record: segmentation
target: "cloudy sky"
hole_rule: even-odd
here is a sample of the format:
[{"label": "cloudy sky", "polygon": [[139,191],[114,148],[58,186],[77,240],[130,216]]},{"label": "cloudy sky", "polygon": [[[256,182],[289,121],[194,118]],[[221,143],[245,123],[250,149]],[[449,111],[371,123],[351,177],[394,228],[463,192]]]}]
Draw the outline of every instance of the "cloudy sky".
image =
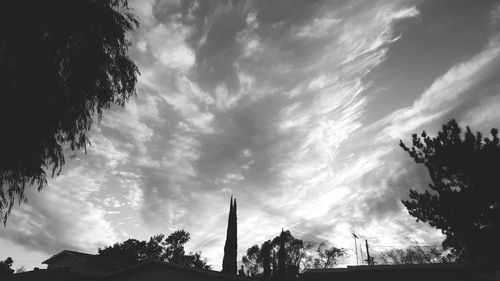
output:
[{"label": "cloudy sky", "polygon": [[0,228],[1,259],[11,255],[18,265],[39,266],[41,261],[65,248],[94,253],[99,247],[130,238],[145,239],[157,233],[169,233],[182,227],[191,233],[190,250],[201,251],[216,270],[221,267],[230,195],[238,199],[239,252],[241,256],[247,248],[279,234],[281,228],[290,229],[295,236],[306,239],[326,239],[336,246],[349,248],[352,256],[345,263],[355,263],[351,230],[370,241],[375,252],[394,246],[405,246],[416,240],[425,245],[442,242],[441,232],[414,220],[399,201],[407,197],[408,189],[424,189],[429,179],[425,170],[413,163],[398,145],[400,139],[407,141],[412,133],[426,131],[432,134],[452,118],[476,131],[488,132],[492,127],[500,127],[500,43],[500,2],[487,0],[477,1],[438,0],[394,1],[158,1],[131,1],[142,26],[131,35],[131,55],[140,68],[138,95],[123,108],[116,107],[106,112],[101,123],[93,128],[89,151],[68,162],[61,175],[49,181],[49,186],[40,193],[30,190],[28,203],[14,209],[6,228]]}]

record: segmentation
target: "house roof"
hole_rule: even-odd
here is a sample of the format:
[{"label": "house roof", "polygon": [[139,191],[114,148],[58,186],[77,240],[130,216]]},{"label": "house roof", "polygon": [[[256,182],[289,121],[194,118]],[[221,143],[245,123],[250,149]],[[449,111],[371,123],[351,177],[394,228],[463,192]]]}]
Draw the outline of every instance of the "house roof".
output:
[{"label": "house roof", "polygon": [[67,268],[58,268],[54,269],[41,269],[29,271],[24,272],[15,274],[6,280],[19,281],[42,281],[46,280],[55,281],[95,281],[100,279],[92,276],[84,275],[69,271]]},{"label": "house roof", "polygon": [[209,276],[226,280],[252,281],[256,281],[253,278],[234,275],[225,274],[217,271],[191,268],[175,264],[158,261],[147,261],[121,270],[110,273],[104,276],[105,279],[113,279],[120,276],[134,272],[146,270],[152,267],[162,267],[190,272]]},{"label": "house roof", "polygon": [[483,267],[479,264],[469,263],[431,263],[427,264],[412,264],[390,265],[376,265],[370,266],[366,265],[356,266],[347,266],[347,268],[339,268],[317,269],[309,269],[304,272],[307,273],[318,273],[343,272],[366,271],[381,271],[389,270],[393,271],[402,270],[411,270],[415,269],[420,270],[431,270],[454,269],[479,269]]},{"label": "house roof", "polygon": [[[377,265],[369,266],[365,265],[359,266],[347,266],[347,268],[319,269],[310,269],[301,274],[301,279],[306,280],[324,280],[335,279],[356,280],[362,277],[359,276],[378,276],[378,278],[386,277],[397,278],[405,276],[406,280],[416,280],[410,278],[416,278],[419,280],[426,276],[432,279],[426,279],[429,280],[436,280],[437,276],[453,274],[455,277],[460,276],[461,280],[471,280],[471,276],[475,276],[484,271],[484,267],[478,264],[407,264],[403,265]],[[388,280],[398,280],[396,279],[385,279]]]},{"label": "house roof", "polygon": [[119,261],[110,260],[99,255],[95,255],[74,251],[64,250],[42,262],[42,264],[49,264],[66,255],[71,256],[80,260],[83,262],[88,263],[106,266],[116,270],[103,276],[107,279],[113,279],[128,273],[146,270],[152,267],[163,267],[178,270],[186,271],[213,277],[217,279],[232,281],[255,281],[255,279],[248,277],[226,274],[216,271],[190,268],[180,265],[158,261],[148,261],[129,267],[122,267]]},{"label": "house roof", "polygon": [[53,262],[63,256],[68,255],[76,258],[84,262],[91,264],[101,265],[103,266],[117,268],[121,268],[122,264],[118,261],[108,259],[98,255],[89,254],[80,252],[67,250],[64,250],[42,262],[42,264],[49,264]]}]

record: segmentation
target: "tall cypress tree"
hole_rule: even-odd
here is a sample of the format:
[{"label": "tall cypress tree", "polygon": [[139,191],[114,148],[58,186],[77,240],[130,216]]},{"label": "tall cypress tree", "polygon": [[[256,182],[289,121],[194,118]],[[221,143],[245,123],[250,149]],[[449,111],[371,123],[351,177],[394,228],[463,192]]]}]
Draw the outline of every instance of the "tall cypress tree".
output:
[{"label": "tall cypress tree", "polygon": [[237,210],[236,199],[233,200],[233,197],[231,196],[229,216],[228,219],[228,223],[226,240],[224,250],[224,255],[222,267],[222,272],[228,274],[237,275]]},{"label": "tall cypress tree", "polygon": [[237,274],[238,267],[237,262],[237,207],[236,198],[234,199],[233,212],[233,216],[231,225],[232,225],[232,242],[231,263],[231,272],[234,272],[234,274]]}]

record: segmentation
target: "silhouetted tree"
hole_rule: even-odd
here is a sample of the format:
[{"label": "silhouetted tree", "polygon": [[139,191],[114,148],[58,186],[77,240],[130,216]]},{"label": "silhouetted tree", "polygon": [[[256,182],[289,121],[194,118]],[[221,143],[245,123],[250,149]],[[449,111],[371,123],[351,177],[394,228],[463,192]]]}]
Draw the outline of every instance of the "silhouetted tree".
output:
[{"label": "silhouetted tree", "polygon": [[21,266],[15,269],[15,273],[17,274],[26,272],[26,268],[23,266]]},{"label": "silhouetted tree", "polygon": [[377,255],[378,262],[384,264],[416,264],[439,263],[446,263],[450,261],[441,249],[436,246],[432,246],[423,248],[417,243],[416,244],[404,249],[392,249],[384,251]]},{"label": "silhouetted tree", "polygon": [[500,149],[497,129],[491,129],[491,138],[484,138],[478,131],[475,135],[468,126],[464,134],[454,119],[444,125],[436,137],[430,137],[424,132],[419,136],[414,133],[411,147],[407,147],[401,140],[400,145],[417,163],[424,164],[428,171],[432,181],[429,185],[430,189],[422,193],[410,189],[410,200],[403,201],[410,214],[420,220],[442,230],[446,237],[443,243],[444,249],[451,248],[454,254],[461,258],[471,260],[479,260],[499,264],[500,260],[499,252],[500,248],[500,231],[499,227],[500,219],[499,195],[500,177],[498,162],[500,158]]},{"label": "silhouetted tree", "polygon": [[[247,249],[246,255],[242,257],[242,261],[253,276],[261,275],[264,277],[270,277],[272,272],[271,271],[271,262],[274,261],[274,257],[272,256],[273,246],[271,240],[266,240],[261,246],[255,245]],[[276,270],[277,268],[276,266],[272,267]]]},{"label": "silhouetted tree", "polygon": [[337,265],[340,260],[348,253],[344,248],[330,247],[324,242],[321,242],[317,247],[316,252],[317,256],[314,260],[313,268],[321,268],[325,269],[327,268],[331,268]]},{"label": "silhouetted tree", "polygon": [[109,246],[98,250],[98,254],[111,260],[118,260],[124,264],[129,266],[137,264],[147,259],[144,254],[146,246],[146,241],[141,241],[134,239],[129,239],[121,243],[116,243],[112,246]]},{"label": "silhouetted tree", "polygon": [[171,261],[181,261],[185,255],[184,245],[190,240],[190,234],[183,230],[177,230],[168,236],[165,240],[163,244],[165,247],[164,259]]},{"label": "silhouetted tree", "polygon": [[227,231],[227,235],[224,250],[224,254],[222,268],[222,272],[228,274],[237,275],[237,215],[237,211],[236,198],[233,202],[233,197],[231,197]]},{"label": "silhouetted tree", "polygon": [[286,258],[287,254],[285,246],[285,234],[283,230],[282,231],[278,239],[279,249],[277,254],[278,256],[278,263],[277,276],[277,280],[285,280],[286,278],[286,268],[287,270]]},{"label": "silhouetted tree", "polygon": [[182,262],[177,264],[179,264],[188,267],[197,269],[201,269],[210,270],[212,266],[208,265],[207,266],[207,261],[201,257],[201,252],[194,252],[196,253],[191,253],[187,255],[184,255],[181,260]]},{"label": "silhouetted tree", "polygon": [[137,26],[138,22],[127,5],[127,0],[55,0],[47,1],[27,0],[3,1],[0,22],[0,84],[2,88],[2,99],[0,103],[1,136],[0,141],[0,212],[5,224],[13,204],[26,202],[25,189],[30,186],[36,186],[40,191],[47,183],[47,171],[52,176],[60,173],[65,161],[65,153],[85,150],[89,142],[87,134],[96,116],[100,119],[104,110],[115,104],[123,106],[129,98],[135,94],[138,69],[127,54],[130,43],[125,34]]},{"label": "silhouetted tree", "polygon": [[272,273],[271,277],[276,278],[277,276],[278,269],[277,260],[276,250],[273,249],[272,252]]},{"label": "silhouetted tree", "polygon": [[117,243],[112,246],[103,249],[99,249],[99,255],[111,259],[120,261],[125,265],[131,266],[143,262],[153,260],[157,260],[165,262],[173,263],[188,267],[200,269],[210,269],[210,266],[206,264],[206,260],[201,258],[201,252],[185,254],[184,245],[190,240],[190,234],[183,230],[178,230],[166,237],[162,234],[153,236],[147,241],[140,241],[133,239],[129,239],[121,243]]},{"label": "silhouetted tree", "polygon": [[346,250],[342,248],[328,247],[326,242],[309,241],[305,241],[295,238],[288,230],[273,239],[265,241],[261,246],[255,245],[249,248],[246,255],[242,257],[242,261],[252,274],[258,276],[268,277],[272,276],[276,277],[278,270],[278,258],[276,254],[280,249],[280,243],[282,238],[284,238],[284,244],[286,255],[286,276],[291,277],[295,276],[309,268],[327,268],[334,267],[346,254]]},{"label": "silhouetted tree", "polygon": [[13,261],[11,257],[9,257],[4,260],[5,261],[0,261],[0,277],[4,277],[11,276],[14,272],[14,270],[12,268]]},{"label": "silhouetted tree", "polygon": [[[308,241],[304,241],[300,239],[294,237],[289,230],[282,232],[279,236],[275,237],[271,242],[272,246],[277,253],[279,253],[280,245],[281,241],[284,241],[286,265],[287,276],[296,276],[299,272],[311,267],[312,254],[312,250],[315,244],[319,242]],[[276,268],[273,269],[276,271]]]},{"label": "silhouetted tree", "polygon": [[[247,249],[246,255],[242,257],[242,261],[253,276],[258,274],[261,267],[263,267],[263,255],[258,245],[255,245]],[[263,275],[266,276],[270,276],[268,275]]]},{"label": "silhouetted tree", "polygon": [[260,251],[263,267],[263,276],[266,277],[270,277],[271,275],[271,252],[272,248],[271,241],[269,240],[263,243],[261,247],[261,251]]}]

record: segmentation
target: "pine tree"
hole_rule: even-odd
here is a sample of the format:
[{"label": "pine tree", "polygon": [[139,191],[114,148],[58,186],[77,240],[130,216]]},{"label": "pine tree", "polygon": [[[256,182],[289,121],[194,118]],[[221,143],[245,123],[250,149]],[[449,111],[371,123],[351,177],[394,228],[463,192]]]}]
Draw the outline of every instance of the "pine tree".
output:
[{"label": "pine tree", "polygon": [[475,133],[468,127],[464,130],[459,125],[456,120],[452,120],[442,126],[442,130],[434,137],[427,135],[425,131],[418,135],[413,133],[412,140],[412,145],[408,146],[401,141],[400,145],[416,163],[425,165],[431,179],[428,190],[410,190],[409,199],[402,201],[411,216],[441,230],[446,237],[442,244],[445,249],[451,249],[452,254],[463,260],[489,263],[496,265],[500,264],[500,243],[498,239],[500,235],[500,198],[498,194],[500,183],[500,177],[498,171],[498,160],[500,156],[500,140],[498,129],[491,129],[491,137],[485,137],[479,132]]},{"label": "pine tree", "polygon": [[227,235],[224,250],[224,255],[222,268],[222,272],[228,274],[237,275],[237,210],[236,199],[233,200],[233,198],[231,195],[230,208],[228,222]]}]

